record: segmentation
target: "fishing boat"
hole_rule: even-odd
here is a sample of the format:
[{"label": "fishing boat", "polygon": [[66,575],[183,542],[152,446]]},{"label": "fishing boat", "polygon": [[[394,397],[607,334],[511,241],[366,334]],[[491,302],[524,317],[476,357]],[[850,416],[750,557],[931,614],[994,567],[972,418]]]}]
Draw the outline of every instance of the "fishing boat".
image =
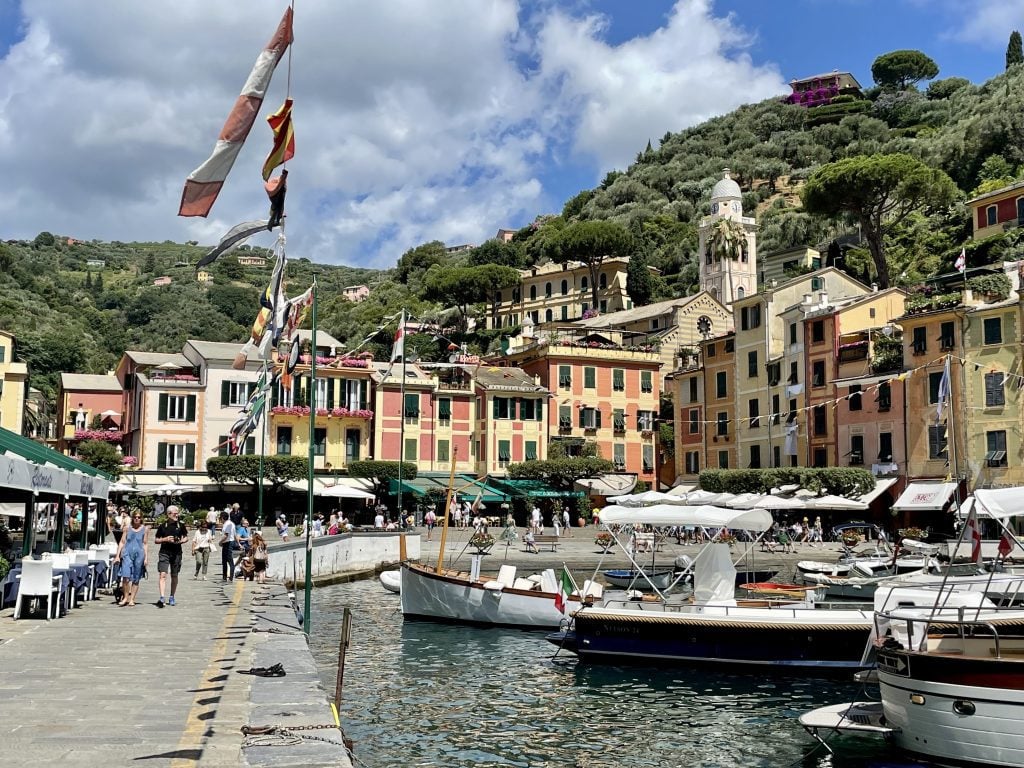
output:
[{"label": "fishing boat", "polygon": [[645,590],[657,589],[661,591],[667,590],[674,582],[676,574],[675,569],[660,569],[653,571],[646,571],[635,569],[612,569],[603,571],[603,576],[609,585],[619,588]]},{"label": "fishing boat", "polygon": [[[694,559],[694,587],[692,601],[665,599],[659,602],[614,601],[608,596],[599,604],[579,608],[563,630],[549,635],[547,640],[589,662],[747,665],[793,671],[857,670],[863,667],[862,653],[872,625],[872,611],[853,608],[829,609],[818,607],[811,593],[804,602],[761,600],[745,605],[735,597],[735,570],[728,545],[713,543],[705,545]],[[745,530],[763,534],[774,522],[768,509],[737,510],[710,506],[657,505],[640,509],[605,507],[601,523],[607,527],[697,525],[710,529]]]}]

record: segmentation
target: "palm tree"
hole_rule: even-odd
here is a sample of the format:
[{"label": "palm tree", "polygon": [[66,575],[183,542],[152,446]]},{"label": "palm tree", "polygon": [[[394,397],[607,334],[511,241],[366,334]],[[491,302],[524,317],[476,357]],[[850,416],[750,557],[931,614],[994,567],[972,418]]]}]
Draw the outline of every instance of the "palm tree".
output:
[{"label": "palm tree", "polygon": [[740,222],[727,218],[722,218],[711,225],[707,241],[707,246],[711,254],[724,262],[727,282],[727,290],[721,299],[730,302],[733,298],[732,271],[732,261],[741,258],[747,246],[746,230]]}]

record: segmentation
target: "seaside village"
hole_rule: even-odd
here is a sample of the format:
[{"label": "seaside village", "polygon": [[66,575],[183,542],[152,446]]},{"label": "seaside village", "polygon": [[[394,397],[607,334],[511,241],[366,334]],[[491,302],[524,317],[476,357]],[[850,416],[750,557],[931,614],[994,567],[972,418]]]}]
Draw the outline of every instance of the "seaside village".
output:
[{"label": "seaside village", "polygon": [[[242,454],[307,456],[313,410],[313,462],[317,485],[354,489],[317,500],[317,514],[344,513],[352,525],[373,525],[380,507],[386,524],[418,523],[443,492],[453,469],[458,480],[457,506],[476,501],[496,523],[511,511],[520,526],[538,505],[548,526],[567,509],[574,525],[587,520],[611,497],[641,490],[696,489],[702,470],[861,467],[873,475],[876,485],[845,506],[820,505],[815,512],[829,524],[855,518],[891,532],[901,528],[953,527],[949,509],[976,488],[1000,488],[1023,483],[1020,263],[948,271],[931,282],[929,296],[862,284],[837,267],[829,255],[810,246],[766,255],[757,252],[758,221],[742,208],[740,188],[726,169],[711,193],[711,213],[700,224],[700,292],[635,308],[625,290],[628,257],[607,259],[597,271],[597,306],[592,306],[591,270],[584,264],[546,264],[522,271],[520,285],[501,292],[488,324],[522,329],[502,342],[503,353],[483,359],[454,350],[448,364],[394,362],[345,353],[346,344],[322,331],[316,333],[316,389],[310,387],[311,331],[300,331],[303,351],[289,387],[276,386],[262,427],[239,448]],[[125,471],[115,489],[153,500],[184,495],[194,509],[238,504],[255,521],[253,486],[207,475],[206,460],[228,452],[228,435],[260,374],[261,362],[254,354],[241,371],[232,366],[243,345],[190,339],[174,354],[126,350],[116,369],[105,374],[61,374],[54,423],[23,437],[26,410],[34,407],[31,382],[12,335],[0,330],[0,440],[6,454],[35,461],[46,444],[45,465],[77,467],[76,448],[83,440],[106,440],[122,452]],[[507,477],[510,464],[584,454],[590,444],[614,469],[565,485]],[[981,238],[1024,219],[1024,182],[970,200],[974,237]],[[368,459],[415,464],[415,477],[382,481],[349,475],[350,464]],[[263,512],[265,523],[281,513],[301,523],[304,481],[278,487]],[[711,246],[721,231],[737,232],[738,246],[731,257]],[[9,527],[17,531],[25,519],[23,505],[5,503]],[[347,290],[358,301],[368,292],[359,286]],[[787,524],[805,514],[781,515]]]}]

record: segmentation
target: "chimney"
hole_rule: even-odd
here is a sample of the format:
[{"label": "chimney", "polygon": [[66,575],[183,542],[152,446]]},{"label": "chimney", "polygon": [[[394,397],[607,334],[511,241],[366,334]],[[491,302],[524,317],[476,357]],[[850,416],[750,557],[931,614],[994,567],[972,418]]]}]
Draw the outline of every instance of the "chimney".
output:
[{"label": "chimney", "polygon": [[879,287],[877,283],[876,282],[872,282],[870,288],[871,286],[871,292],[873,293],[877,293],[879,289]]},{"label": "chimney", "polygon": [[811,305],[812,301],[812,294],[808,293],[803,294],[803,305],[807,306]]},{"label": "chimney", "polygon": [[828,302],[829,298],[827,291],[821,291],[819,295],[819,302],[821,307],[824,308],[828,306]]}]

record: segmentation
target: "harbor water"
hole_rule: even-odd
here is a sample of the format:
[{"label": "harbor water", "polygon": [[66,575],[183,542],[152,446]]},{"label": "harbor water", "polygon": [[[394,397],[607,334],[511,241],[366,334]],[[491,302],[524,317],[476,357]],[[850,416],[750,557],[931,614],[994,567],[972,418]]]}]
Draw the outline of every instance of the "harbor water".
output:
[{"label": "harbor water", "polygon": [[378,768],[397,766],[442,766],[453,768],[491,766],[579,768],[681,766],[733,767],[878,768],[910,764],[880,742],[844,737],[834,756],[807,736],[796,721],[801,713],[820,706],[866,697],[858,684],[839,680],[728,673],[707,669],[599,666],[579,664],[565,651],[553,659],[556,649],[538,633],[402,621],[398,595],[386,592],[375,579],[318,588],[314,594],[313,649],[326,687],[333,692],[342,611],[347,606],[353,613],[351,645],[346,660],[341,719],[347,735],[355,741],[356,764]]}]

